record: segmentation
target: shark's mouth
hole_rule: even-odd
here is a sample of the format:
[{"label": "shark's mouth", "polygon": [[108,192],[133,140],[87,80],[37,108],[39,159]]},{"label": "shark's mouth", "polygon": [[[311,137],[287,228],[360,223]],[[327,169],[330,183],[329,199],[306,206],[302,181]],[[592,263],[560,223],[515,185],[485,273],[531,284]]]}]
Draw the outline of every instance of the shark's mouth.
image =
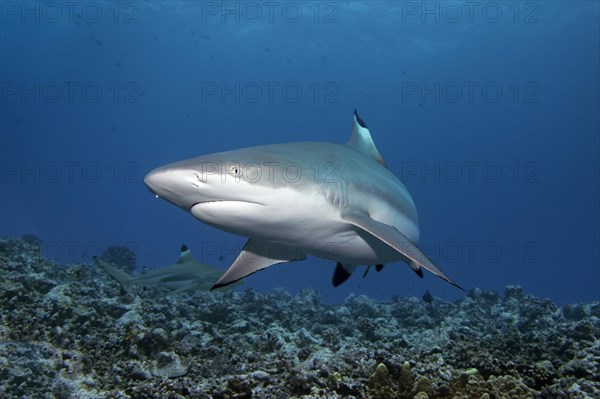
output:
[{"label": "shark's mouth", "polygon": [[210,200],[208,201],[203,201],[193,204],[191,208],[193,208],[197,206],[210,206],[214,204],[228,205],[241,204],[252,204],[257,205],[264,206],[264,204],[257,202],[253,201],[237,200]]},{"label": "shark's mouth", "polygon": [[193,215],[202,220],[209,218],[216,218],[224,216],[228,218],[239,216],[242,216],[255,213],[264,207],[264,205],[256,202],[237,200],[218,200],[214,201],[207,201],[196,203],[191,207],[190,211]]}]

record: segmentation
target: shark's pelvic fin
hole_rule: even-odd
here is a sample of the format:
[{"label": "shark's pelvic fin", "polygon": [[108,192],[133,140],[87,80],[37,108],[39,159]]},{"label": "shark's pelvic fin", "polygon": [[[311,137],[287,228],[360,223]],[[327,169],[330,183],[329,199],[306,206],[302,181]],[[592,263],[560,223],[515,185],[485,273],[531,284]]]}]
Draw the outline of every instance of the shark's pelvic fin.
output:
[{"label": "shark's pelvic fin", "polygon": [[193,262],[194,260],[191,251],[187,246],[187,245],[183,244],[181,247],[179,257],[177,264],[179,264],[189,262]]},{"label": "shark's pelvic fin", "polygon": [[375,220],[371,218],[366,214],[351,209],[347,209],[342,212],[342,218],[346,221],[368,232],[399,252],[418,265],[422,267],[451,284],[464,291],[465,290],[453,281],[440,269],[411,241],[394,227]]},{"label": "shark's pelvic fin", "polygon": [[365,122],[361,119],[356,110],[355,109],[353,128],[351,137],[347,143],[347,145],[352,147],[358,151],[374,159],[385,167],[385,161],[377,149],[373,141],[369,130]]},{"label": "shark's pelvic fin", "polygon": [[250,239],[248,240],[243,249],[230,267],[211,288],[211,290],[222,287],[242,279],[252,274],[275,264],[306,259],[306,254],[301,249],[270,243],[262,242]]},{"label": "shark's pelvic fin", "polygon": [[332,281],[333,287],[337,287],[346,281],[352,274],[356,267],[355,265],[345,265],[339,262],[337,262]]}]

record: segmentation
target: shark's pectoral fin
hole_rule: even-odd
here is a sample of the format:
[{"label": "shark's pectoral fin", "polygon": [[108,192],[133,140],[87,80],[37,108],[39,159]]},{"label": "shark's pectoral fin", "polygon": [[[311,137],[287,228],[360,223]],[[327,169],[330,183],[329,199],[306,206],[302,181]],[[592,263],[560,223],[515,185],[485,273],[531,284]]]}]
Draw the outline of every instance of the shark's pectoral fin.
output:
[{"label": "shark's pectoral fin", "polygon": [[211,290],[231,284],[252,274],[275,264],[293,261],[302,260],[306,258],[306,253],[300,249],[271,243],[262,242],[251,239],[245,244],[243,249],[231,266],[229,268],[211,288]]},{"label": "shark's pectoral fin", "polygon": [[[453,281],[440,269],[411,241],[394,227],[375,220],[363,213],[350,209],[346,209],[342,214],[342,219],[360,228],[376,237],[408,258],[419,266],[428,270],[432,273],[460,289],[464,290]],[[410,266],[416,271],[412,265]]]}]

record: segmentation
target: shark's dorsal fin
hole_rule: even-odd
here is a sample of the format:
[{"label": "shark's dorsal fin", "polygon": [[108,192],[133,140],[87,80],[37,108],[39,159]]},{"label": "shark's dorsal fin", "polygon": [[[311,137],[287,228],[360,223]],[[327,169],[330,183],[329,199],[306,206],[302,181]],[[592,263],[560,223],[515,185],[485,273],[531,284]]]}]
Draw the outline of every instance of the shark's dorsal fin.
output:
[{"label": "shark's dorsal fin", "polygon": [[347,145],[352,147],[364,154],[374,159],[382,165],[385,166],[385,162],[375,145],[373,141],[369,130],[365,122],[361,119],[356,110],[354,112],[354,120],[352,133],[351,137],[347,143]]},{"label": "shark's dorsal fin", "polygon": [[181,247],[179,258],[177,264],[179,264],[189,262],[193,262],[194,260],[191,251],[187,246],[188,245],[183,244]]}]

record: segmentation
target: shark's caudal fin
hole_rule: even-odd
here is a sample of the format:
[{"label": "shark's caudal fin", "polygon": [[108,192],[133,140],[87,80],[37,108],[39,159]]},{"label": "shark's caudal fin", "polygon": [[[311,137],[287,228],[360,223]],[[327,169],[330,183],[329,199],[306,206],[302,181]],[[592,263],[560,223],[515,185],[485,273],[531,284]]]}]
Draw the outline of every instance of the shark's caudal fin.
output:
[{"label": "shark's caudal fin", "polygon": [[[341,213],[343,219],[352,224],[371,234],[379,239],[405,256],[413,262],[422,267],[451,284],[464,291],[464,289],[458,285],[452,280],[440,269],[411,241],[407,237],[392,226],[382,223],[371,218],[367,215],[351,209],[347,209]],[[416,271],[412,264],[411,268]]]},{"label": "shark's caudal fin", "polygon": [[129,287],[129,284],[133,277],[127,273],[115,267],[102,259],[98,257],[94,257],[94,260],[98,266],[99,266],[120,283],[125,290]]},{"label": "shark's caudal fin", "polygon": [[306,259],[306,254],[297,248],[293,248],[270,243],[261,242],[249,239],[240,254],[229,268],[212,287],[211,290],[222,287],[235,282],[256,272],[275,264]]},{"label": "shark's caudal fin", "polygon": [[347,145],[352,147],[358,151],[374,159],[385,167],[385,162],[376,147],[373,141],[369,130],[365,122],[361,119],[356,110],[355,109],[352,134],[347,144]]}]

